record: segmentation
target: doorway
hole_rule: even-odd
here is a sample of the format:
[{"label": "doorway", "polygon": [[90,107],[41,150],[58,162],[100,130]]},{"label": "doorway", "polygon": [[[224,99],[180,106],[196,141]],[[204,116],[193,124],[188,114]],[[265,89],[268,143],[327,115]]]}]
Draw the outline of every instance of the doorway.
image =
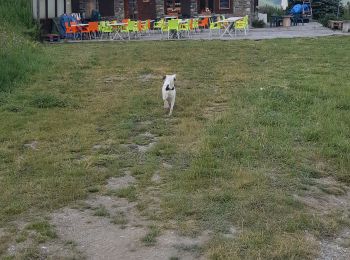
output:
[{"label": "doorway", "polygon": [[102,17],[113,16],[114,16],[114,0],[102,0],[104,1],[99,1],[99,11]]},{"label": "doorway", "polygon": [[127,18],[136,20],[138,18],[137,5],[137,0],[124,0],[124,14],[125,18]]},{"label": "doorway", "polygon": [[138,19],[142,20],[151,19],[155,19],[156,17],[156,4],[155,0],[138,0],[137,4],[138,14]]}]

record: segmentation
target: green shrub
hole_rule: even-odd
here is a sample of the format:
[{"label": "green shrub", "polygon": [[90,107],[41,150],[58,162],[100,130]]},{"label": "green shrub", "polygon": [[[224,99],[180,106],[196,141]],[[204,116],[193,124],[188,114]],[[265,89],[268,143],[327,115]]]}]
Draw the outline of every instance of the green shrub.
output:
[{"label": "green shrub", "polygon": [[264,28],[265,24],[263,20],[253,20],[252,22],[252,26],[255,28]]},{"label": "green shrub", "polygon": [[25,29],[31,28],[36,25],[35,24],[32,17],[31,0],[1,0],[0,3],[0,22],[3,23],[5,22],[12,25],[12,26]]},{"label": "green shrub", "polygon": [[319,20],[319,21],[323,26],[328,27],[328,24],[329,20],[337,20],[337,18],[335,14],[326,14],[325,16],[320,19]]},{"label": "green shrub", "polygon": [[0,0],[0,57],[0,93],[11,91],[18,83],[22,82],[37,69],[40,62],[40,49],[37,44],[33,40],[33,36],[37,35],[38,30],[35,22],[33,21],[31,7],[31,1],[23,0]]},{"label": "green shrub", "polygon": [[267,14],[267,18],[269,22],[271,20],[271,16],[274,15],[283,15],[284,13],[284,11],[279,7],[267,5],[259,7],[259,13],[265,13]]}]

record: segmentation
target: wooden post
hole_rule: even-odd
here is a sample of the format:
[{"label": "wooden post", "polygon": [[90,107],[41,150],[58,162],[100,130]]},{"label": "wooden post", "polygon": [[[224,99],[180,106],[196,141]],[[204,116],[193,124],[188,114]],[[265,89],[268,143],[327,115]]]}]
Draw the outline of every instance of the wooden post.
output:
[{"label": "wooden post", "polygon": [[45,17],[47,21],[48,18],[48,0],[45,0]]},{"label": "wooden post", "polygon": [[58,7],[57,4],[57,0],[55,0],[55,17],[59,16],[58,15],[58,9],[57,11]]},{"label": "wooden post", "polygon": [[40,22],[40,0],[36,0],[37,12],[37,20],[39,24]]}]

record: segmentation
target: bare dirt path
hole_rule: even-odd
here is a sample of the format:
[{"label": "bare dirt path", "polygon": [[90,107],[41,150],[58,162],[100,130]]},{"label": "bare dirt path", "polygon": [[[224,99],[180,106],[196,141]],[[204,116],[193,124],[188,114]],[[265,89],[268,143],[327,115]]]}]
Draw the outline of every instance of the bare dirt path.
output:
[{"label": "bare dirt path", "polygon": [[[78,250],[82,252],[82,257],[89,259],[196,259],[201,257],[195,249],[203,245],[207,239],[207,235],[196,238],[183,237],[178,235],[175,231],[169,231],[161,232],[154,245],[145,245],[142,241],[147,236],[151,222],[140,215],[135,207],[136,202],[130,202],[126,199],[113,196],[93,196],[82,203],[84,208],[78,209],[64,208],[59,211],[52,214],[52,219],[51,223],[55,226],[59,238],[70,241],[74,241]],[[128,176],[117,178],[112,178],[106,187],[125,187],[134,181]],[[50,252],[50,245],[47,250]],[[55,249],[56,253],[60,251]],[[126,182],[129,178],[130,182]]]}]

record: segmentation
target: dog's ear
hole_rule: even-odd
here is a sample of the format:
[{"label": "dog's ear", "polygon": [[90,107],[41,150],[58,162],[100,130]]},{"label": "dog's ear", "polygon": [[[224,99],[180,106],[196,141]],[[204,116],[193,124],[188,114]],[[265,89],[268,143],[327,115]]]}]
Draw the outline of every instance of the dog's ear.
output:
[{"label": "dog's ear", "polygon": [[166,78],[166,74],[164,77],[163,75],[163,80],[167,79]]},{"label": "dog's ear", "polygon": [[176,74],[174,74],[174,81],[176,81]]}]

